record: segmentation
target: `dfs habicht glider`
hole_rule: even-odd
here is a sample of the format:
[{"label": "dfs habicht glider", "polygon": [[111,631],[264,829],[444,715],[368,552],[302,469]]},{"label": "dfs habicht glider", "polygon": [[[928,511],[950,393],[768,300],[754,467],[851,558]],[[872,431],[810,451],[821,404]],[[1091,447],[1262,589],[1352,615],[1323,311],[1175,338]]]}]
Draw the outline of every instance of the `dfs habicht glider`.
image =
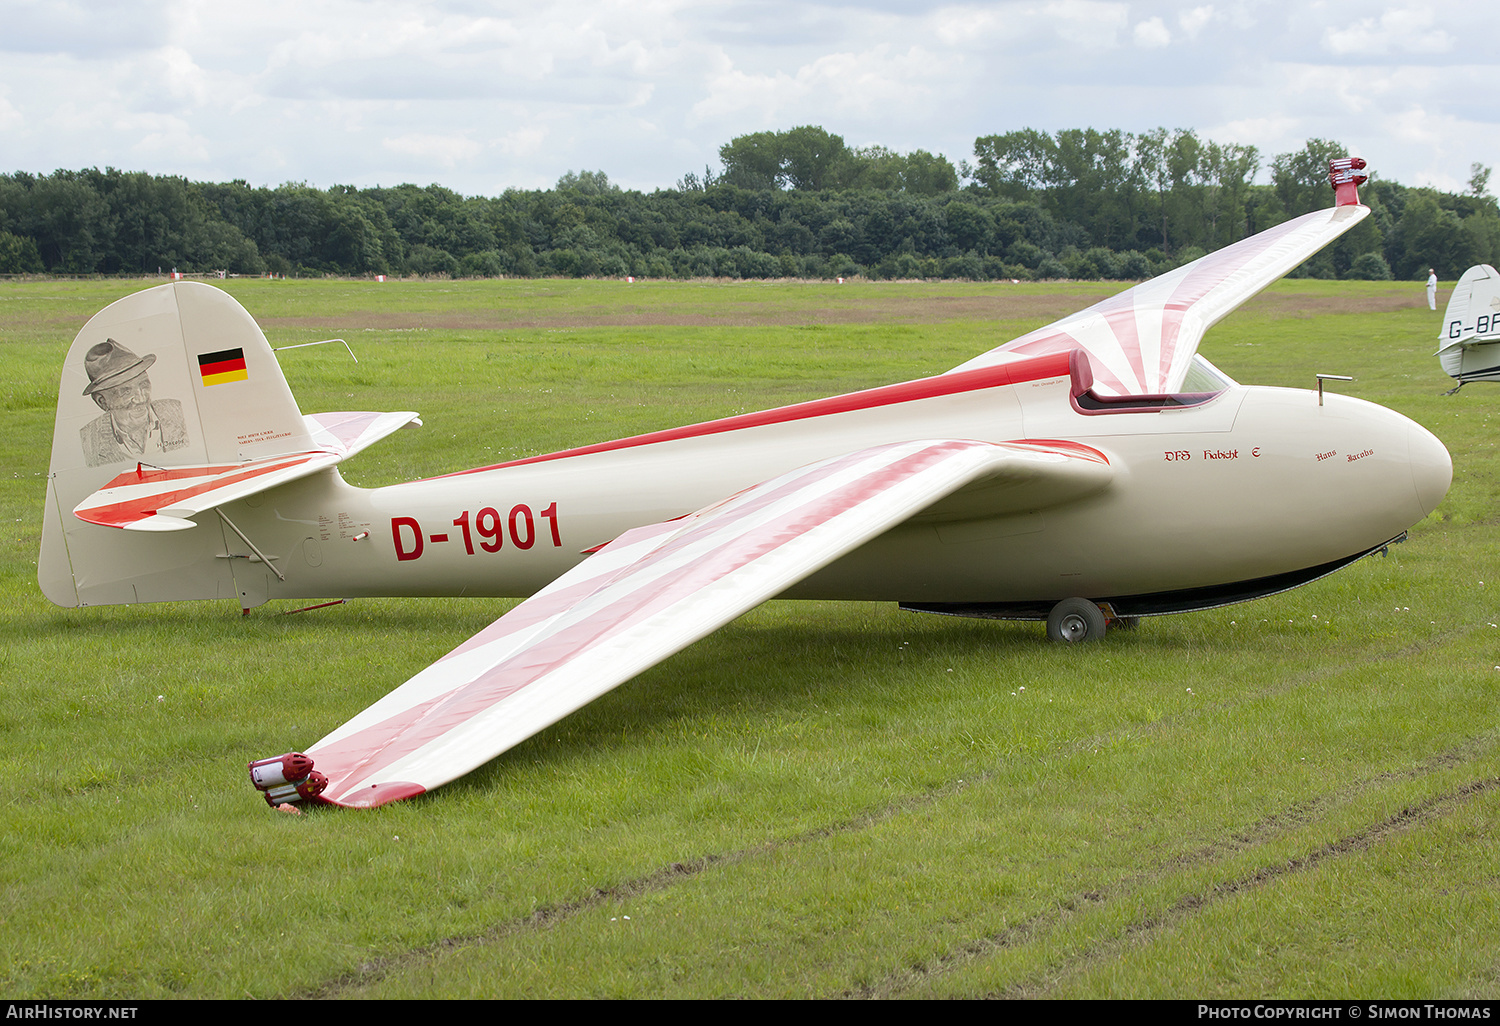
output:
[{"label": "dfs habicht glider", "polygon": [[1437,353],[1443,370],[1459,383],[1446,394],[1454,394],[1470,381],[1500,381],[1500,274],[1491,265],[1481,264],[1469,268],[1457,282],[1446,308]]},{"label": "dfs habicht glider", "polygon": [[1195,353],[1205,330],[1368,215],[1355,191],[1363,161],[1335,161],[1336,203],[1211,254],[932,377],[367,491],[344,483],[336,465],[391,432],[420,423],[415,412],[301,414],[266,339],[248,313],[225,293],[200,283],[175,283],[138,292],[103,309],[78,334],[63,369],[38,574],[45,595],[62,606],[236,597],[246,610],[272,598],[464,595],[532,597],[303,752],[251,763],[251,778],[273,804],[300,798],[365,808],[420,794],[462,775],[771,597],[898,601],[906,609],[959,615],[1048,620],[1048,634],[1065,642],[1098,638],[1109,621],[1211,607],[1270,594],[1314,580],[1390,543],[1437,506],[1451,483],[1451,458],[1435,436],[1396,412],[1349,397],[1236,384]]}]

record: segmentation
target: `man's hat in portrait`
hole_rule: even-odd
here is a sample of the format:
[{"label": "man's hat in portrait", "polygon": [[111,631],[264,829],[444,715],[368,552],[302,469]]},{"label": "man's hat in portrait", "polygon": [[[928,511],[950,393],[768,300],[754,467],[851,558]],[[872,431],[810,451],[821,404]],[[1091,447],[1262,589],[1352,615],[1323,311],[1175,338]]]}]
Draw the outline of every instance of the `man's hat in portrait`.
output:
[{"label": "man's hat in portrait", "polygon": [[154,364],[156,357],[154,353],[140,357],[111,338],[90,348],[85,357],[84,366],[91,381],[81,394],[91,395],[127,381],[143,373]]}]

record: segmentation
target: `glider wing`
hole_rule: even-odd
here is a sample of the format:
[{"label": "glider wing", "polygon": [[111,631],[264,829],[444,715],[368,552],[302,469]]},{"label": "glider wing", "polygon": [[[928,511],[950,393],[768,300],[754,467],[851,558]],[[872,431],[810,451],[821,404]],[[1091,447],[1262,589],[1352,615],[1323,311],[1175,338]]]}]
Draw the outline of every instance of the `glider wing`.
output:
[{"label": "glider wing", "polygon": [[321,799],[348,807],[371,807],[422,793],[470,771],[888,529],[971,485],[985,488],[995,476],[1021,481],[1017,466],[1034,468],[1029,480],[1068,481],[1079,492],[1103,487],[1110,469],[1100,453],[1075,447],[932,440],[884,445],[819,462],[757,485],[686,517],[628,531],[306,751],[329,782]]},{"label": "glider wing", "polygon": [[1233,310],[1325,247],[1369,214],[1367,206],[1348,204],[1306,214],[1142,283],[1082,311],[1009,342],[953,369],[968,370],[1020,357],[1083,349],[1089,353],[1097,391],[1117,395],[1169,394],[1181,391],[1190,363],[1205,332]]}]

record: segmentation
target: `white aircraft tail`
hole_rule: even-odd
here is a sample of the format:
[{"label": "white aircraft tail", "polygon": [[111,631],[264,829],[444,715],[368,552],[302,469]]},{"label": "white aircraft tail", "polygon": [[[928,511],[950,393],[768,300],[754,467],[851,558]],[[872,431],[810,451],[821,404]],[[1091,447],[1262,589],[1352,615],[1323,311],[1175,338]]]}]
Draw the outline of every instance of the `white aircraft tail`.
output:
[{"label": "white aircraft tail", "polygon": [[385,434],[416,420],[415,413],[302,415],[265,337],[247,311],[227,293],[202,283],[180,282],[139,291],[108,306],[85,325],[70,348],[62,371],[37,577],[46,597],[63,606],[237,597],[246,608],[265,600],[265,566],[250,567],[245,545],[224,516],[190,518],[298,478],[321,472]]},{"label": "white aircraft tail", "polygon": [[1443,370],[1462,385],[1473,380],[1500,380],[1500,273],[1487,263],[1470,267],[1456,284],[1447,306],[1439,336],[1438,354]]}]

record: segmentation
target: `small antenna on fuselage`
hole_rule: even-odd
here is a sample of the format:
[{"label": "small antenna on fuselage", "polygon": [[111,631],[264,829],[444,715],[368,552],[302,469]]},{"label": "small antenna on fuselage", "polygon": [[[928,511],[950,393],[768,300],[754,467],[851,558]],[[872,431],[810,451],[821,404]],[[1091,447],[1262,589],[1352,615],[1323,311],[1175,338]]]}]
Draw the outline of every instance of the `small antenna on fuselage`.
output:
[{"label": "small antenna on fuselage", "polygon": [[325,344],[337,342],[345,345],[346,349],[353,360],[357,364],[358,360],[348,343],[342,338],[330,339],[303,343],[279,347],[273,347],[273,352],[279,352],[286,349],[292,349]]}]

